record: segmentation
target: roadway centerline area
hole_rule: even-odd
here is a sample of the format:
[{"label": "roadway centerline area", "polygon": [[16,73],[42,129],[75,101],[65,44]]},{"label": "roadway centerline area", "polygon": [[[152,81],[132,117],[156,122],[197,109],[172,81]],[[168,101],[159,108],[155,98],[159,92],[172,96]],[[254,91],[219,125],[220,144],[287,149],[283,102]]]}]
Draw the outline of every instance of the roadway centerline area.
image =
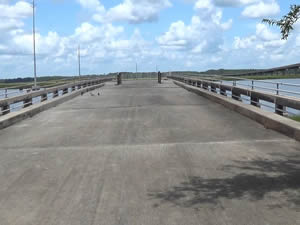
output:
[{"label": "roadway centerline area", "polygon": [[175,86],[171,81],[163,81],[162,86],[153,80],[123,81],[121,87],[108,82],[105,87],[83,95],[19,123],[0,131],[0,224],[25,225],[80,225],[87,224],[154,225],[242,224],[300,224],[300,144],[247,118],[220,105]]}]

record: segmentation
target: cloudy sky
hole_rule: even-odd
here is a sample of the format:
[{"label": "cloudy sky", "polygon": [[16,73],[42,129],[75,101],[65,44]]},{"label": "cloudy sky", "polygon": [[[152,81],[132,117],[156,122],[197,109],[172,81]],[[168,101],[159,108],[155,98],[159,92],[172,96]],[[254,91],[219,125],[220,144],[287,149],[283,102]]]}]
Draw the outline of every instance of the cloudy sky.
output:
[{"label": "cloudy sky", "polygon": [[[265,68],[300,62],[300,24],[297,24],[295,30],[287,41],[280,40],[279,30],[260,23],[263,17],[278,18],[288,12],[290,4],[297,4],[300,0],[36,0],[37,58],[37,71],[39,76],[50,75],[73,75],[77,73],[77,46],[81,44],[82,62],[82,74],[96,74],[123,71],[135,71],[135,63],[137,62],[139,71],[154,71],[157,64],[159,69],[163,71],[176,70],[195,70],[199,71],[218,68]],[[32,8],[29,0],[0,0],[0,78],[5,78],[32,75]]]}]

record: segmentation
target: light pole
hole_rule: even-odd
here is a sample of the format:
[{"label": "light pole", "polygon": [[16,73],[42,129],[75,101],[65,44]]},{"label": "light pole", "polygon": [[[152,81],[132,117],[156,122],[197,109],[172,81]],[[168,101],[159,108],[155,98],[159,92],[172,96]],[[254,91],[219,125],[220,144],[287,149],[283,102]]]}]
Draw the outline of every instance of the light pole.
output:
[{"label": "light pole", "polygon": [[81,58],[80,53],[80,45],[78,45],[78,67],[79,79],[81,76],[81,61],[80,56]]},{"label": "light pole", "polygon": [[32,89],[36,90],[37,88],[37,82],[36,67],[36,48],[35,44],[36,46],[35,39],[35,0],[32,1],[33,15],[33,52],[34,68],[34,88]]}]

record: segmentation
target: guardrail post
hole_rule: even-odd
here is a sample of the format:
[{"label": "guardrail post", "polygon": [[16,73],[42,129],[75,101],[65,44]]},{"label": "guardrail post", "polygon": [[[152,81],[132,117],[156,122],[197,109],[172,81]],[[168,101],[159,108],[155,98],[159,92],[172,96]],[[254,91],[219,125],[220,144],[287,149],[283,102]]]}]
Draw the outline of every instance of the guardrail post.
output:
[{"label": "guardrail post", "polygon": [[53,92],[53,98],[60,96],[59,95],[58,90],[57,90]]},{"label": "guardrail post", "polygon": [[211,85],[211,92],[217,93],[216,87],[215,84],[211,83],[210,87]]},{"label": "guardrail post", "polygon": [[280,115],[283,116],[287,116],[288,112],[287,114],[286,106],[281,105],[279,104],[275,104],[275,113]]},{"label": "guardrail post", "polygon": [[235,88],[233,88],[232,91],[232,98],[236,100],[241,101],[241,97],[240,93],[235,90]]},{"label": "guardrail post", "polygon": [[43,102],[47,100],[47,93],[42,95],[41,96],[41,102]]},{"label": "guardrail post", "polygon": [[28,107],[32,105],[32,98],[28,98],[24,100],[24,108]]},{"label": "guardrail post", "polygon": [[220,94],[224,96],[227,96],[226,89],[221,86],[220,87]]},{"label": "guardrail post", "polygon": [[257,107],[260,107],[259,98],[251,95],[250,98],[251,101],[250,104]]},{"label": "guardrail post", "polygon": [[64,88],[66,89],[63,89],[63,95],[68,93],[68,88]]},{"label": "guardrail post", "polygon": [[10,109],[9,105],[4,105],[0,108],[2,108],[2,115],[6,115],[6,114],[10,113]]},{"label": "guardrail post", "polygon": [[197,87],[201,88],[201,81],[197,81]]},{"label": "guardrail post", "polygon": [[160,70],[158,73],[158,83],[161,84],[162,83],[161,79],[162,81],[162,76]]},{"label": "guardrail post", "polygon": [[208,84],[205,82],[203,82],[202,85],[203,89],[208,90]]}]

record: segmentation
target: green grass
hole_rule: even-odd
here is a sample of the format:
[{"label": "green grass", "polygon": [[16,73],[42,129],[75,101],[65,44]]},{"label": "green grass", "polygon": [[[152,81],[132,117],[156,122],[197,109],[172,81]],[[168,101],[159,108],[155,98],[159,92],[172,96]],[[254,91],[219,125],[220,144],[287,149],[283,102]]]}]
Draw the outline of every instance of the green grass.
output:
[{"label": "green grass", "polygon": [[4,88],[11,89],[18,89],[20,87],[32,86],[32,84],[28,82],[24,83],[0,83],[0,88],[6,89]]},{"label": "green grass", "polygon": [[[18,83],[0,83],[0,88],[3,89],[7,88],[8,89],[23,89],[30,88],[35,84],[32,82],[22,82]],[[37,85],[41,87],[53,87],[61,85],[75,81],[75,80],[65,79],[61,79],[59,80],[54,80],[38,82],[37,81]],[[80,79],[76,80],[77,82]]]},{"label": "green grass", "polygon": [[298,116],[294,116],[290,117],[291,119],[295,121],[300,122],[300,115]]},{"label": "green grass", "polygon": [[295,79],[300,78],[300,74],[296,74],[298,75],[272,75],[256,76],[244,76],[239,78],[243,78],[256,80],[260,80],[275,79]]}]

